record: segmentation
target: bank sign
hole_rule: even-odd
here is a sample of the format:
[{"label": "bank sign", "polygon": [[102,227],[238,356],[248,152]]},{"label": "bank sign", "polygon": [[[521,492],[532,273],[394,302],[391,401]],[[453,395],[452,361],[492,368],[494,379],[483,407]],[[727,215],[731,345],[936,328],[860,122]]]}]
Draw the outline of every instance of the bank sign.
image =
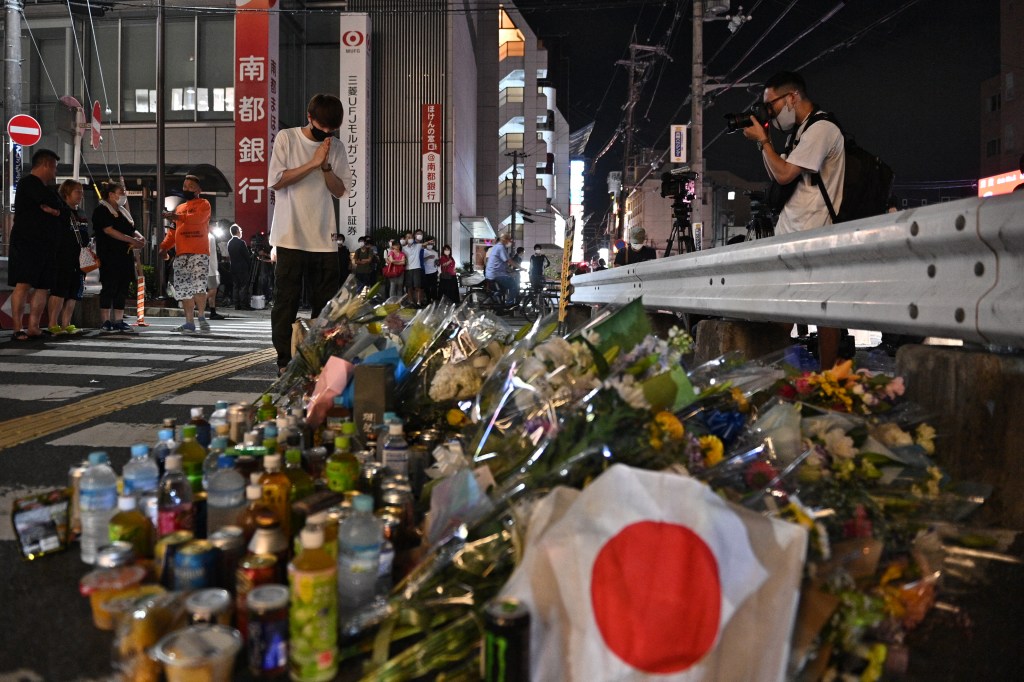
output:
[{"label": "bank sign", "polygon": [[354,237],[366,235],[369,225],[368,212],[369,208],[368,197],[370,170],[369,152],[370,134],[370,72],[371,64],[369,15],[360,13],[342,13],[340,20],[340,74],[339,95],[344,107],[344,117],[338,139],[345,147],[352,174],[352,182],[345,196],[338,200],[342,235]]}]

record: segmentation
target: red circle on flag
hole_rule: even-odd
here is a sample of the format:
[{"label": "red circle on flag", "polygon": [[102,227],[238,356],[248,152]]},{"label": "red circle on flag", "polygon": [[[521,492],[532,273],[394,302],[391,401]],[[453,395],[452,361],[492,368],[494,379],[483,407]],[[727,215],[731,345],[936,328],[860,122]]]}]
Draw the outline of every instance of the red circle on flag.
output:
[{"label": "red circle on flag", "polygon": [[344,46],[349,47],[357,47],[363,44],[365,37],[362,32],[355,30],[350,30],[342,34],[341,41]]},{"label": "red circle on flag", "polygon": [[18,114],[11,118],[8,123],[7,128],[8,135],[14,143],[24,146],[31,146],[39,142],[42,136],[41,126],[37,120],[30,115],[22,114]]},{"label": "red circle on flag", "polygon": [[625,527],[602,547],[596,558],[591,576],[591,600],[596,623],[607,646],[623,661],[636,669],[653,674],[675,673],[688,669],[704,657],[713,647],[719,631],[721,612],[721,588],[716,558],[706,543],[693,531],[681,525],[643,520]]}]

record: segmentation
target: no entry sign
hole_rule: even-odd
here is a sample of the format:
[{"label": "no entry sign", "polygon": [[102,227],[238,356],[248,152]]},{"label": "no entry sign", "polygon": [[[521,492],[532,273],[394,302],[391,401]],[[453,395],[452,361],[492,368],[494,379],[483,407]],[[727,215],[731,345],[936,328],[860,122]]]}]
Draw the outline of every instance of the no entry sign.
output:
[{"label": "no entry sign", "polygon": [[8,135],[14,143],[26,146],[30,146],[39,142],[42,136],[42,131],[39,122],[31,116],[23,114],[19,114],[11,118],[8,123],[7,128]]}]

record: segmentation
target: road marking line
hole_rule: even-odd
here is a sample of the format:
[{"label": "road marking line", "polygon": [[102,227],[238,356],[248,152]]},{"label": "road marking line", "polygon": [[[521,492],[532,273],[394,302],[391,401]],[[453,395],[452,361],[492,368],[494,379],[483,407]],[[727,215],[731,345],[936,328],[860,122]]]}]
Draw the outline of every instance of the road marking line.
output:
[{"label": "road marking line", "polygon": [[[120,450],[124,455],[133,444],[140,443],[150,444],[156,440],[157,433],[162,427],[161,423],[154,424],[127,422],[103,422],[81,430],[75,431],[45,444],[51,446],[86,446],[92,448],[105,448]],[[112,451],[111,462],[115,459]]]},{"label": "road marking line", "polygon": [[45,375],[91,375],[99,377],[129,376],[138,377],[152,376],[167,370],[155,370],[149,367],[137,367],[97,365],[32,363],[0,362],[0,374],[9,372],[14,373],[29,373]]},{"label": "road marking line", "polygon": [[97,387],[84,387],[48,385],[6,384],[0,396],[0,400],[6,399],[11,400],[25,401],[64,402],[71,399],[80,397],[101,390]]},{"label": "road marking line", "polygon": [[[31,357],[48,358],[136,361],[155,362],[180,362],[200,360],[209,361],[221,359],[223,355],[178,354],[140,353],[120,351],[99,351],[81,350],[70,348],[40,350]],[[200,349],[208,352],[210,349]]]},{"label": "road marking line", "polygon": [[235,373],[261,363],[268,362],[276,358],[276,351],[272,348],[262,350],[171,374],[137,385],[115,390],[70,404],[0,423],[0,450],[8,448],[55,433],[99,417],[105,416],[129,406],[141,404],[162,395],[213,379]]},{"label": "road marking line", "polygon": [[[187,405],[191,407],[201,406],[210,409],[219,399],[232,404],[242,402],[252,403],[262,395],[263,391],[239,392],[211,391],[191,391],[181,393],[161,402],[162,405]],[[269,385],[268,379],[263,381]]]}]

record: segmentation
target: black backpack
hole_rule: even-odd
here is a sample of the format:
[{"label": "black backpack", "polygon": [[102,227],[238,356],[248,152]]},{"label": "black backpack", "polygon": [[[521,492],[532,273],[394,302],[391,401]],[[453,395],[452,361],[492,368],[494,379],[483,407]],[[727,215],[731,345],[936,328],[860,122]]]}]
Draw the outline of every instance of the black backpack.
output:
[{"label": "black backpack", "polygon": [[[885,213],[894,180],[894,173],[886,163],[858,145],[853,137],[844,133],[845,163],[845,176],[843,186],[843,199],[838,216],[818,174],[813,174],[813,182],[818,186],[834,224]],[[780,185],[773,180],[768,193],[769,207],[780,212],[795,190],[799,177],[787,185]],[[837,118],[826,112],[818,111],[813,113],[804,129],[821,120],[830,121],[842,130]],[[786,145],[787,153],[795,147],[798,141]]]}]

